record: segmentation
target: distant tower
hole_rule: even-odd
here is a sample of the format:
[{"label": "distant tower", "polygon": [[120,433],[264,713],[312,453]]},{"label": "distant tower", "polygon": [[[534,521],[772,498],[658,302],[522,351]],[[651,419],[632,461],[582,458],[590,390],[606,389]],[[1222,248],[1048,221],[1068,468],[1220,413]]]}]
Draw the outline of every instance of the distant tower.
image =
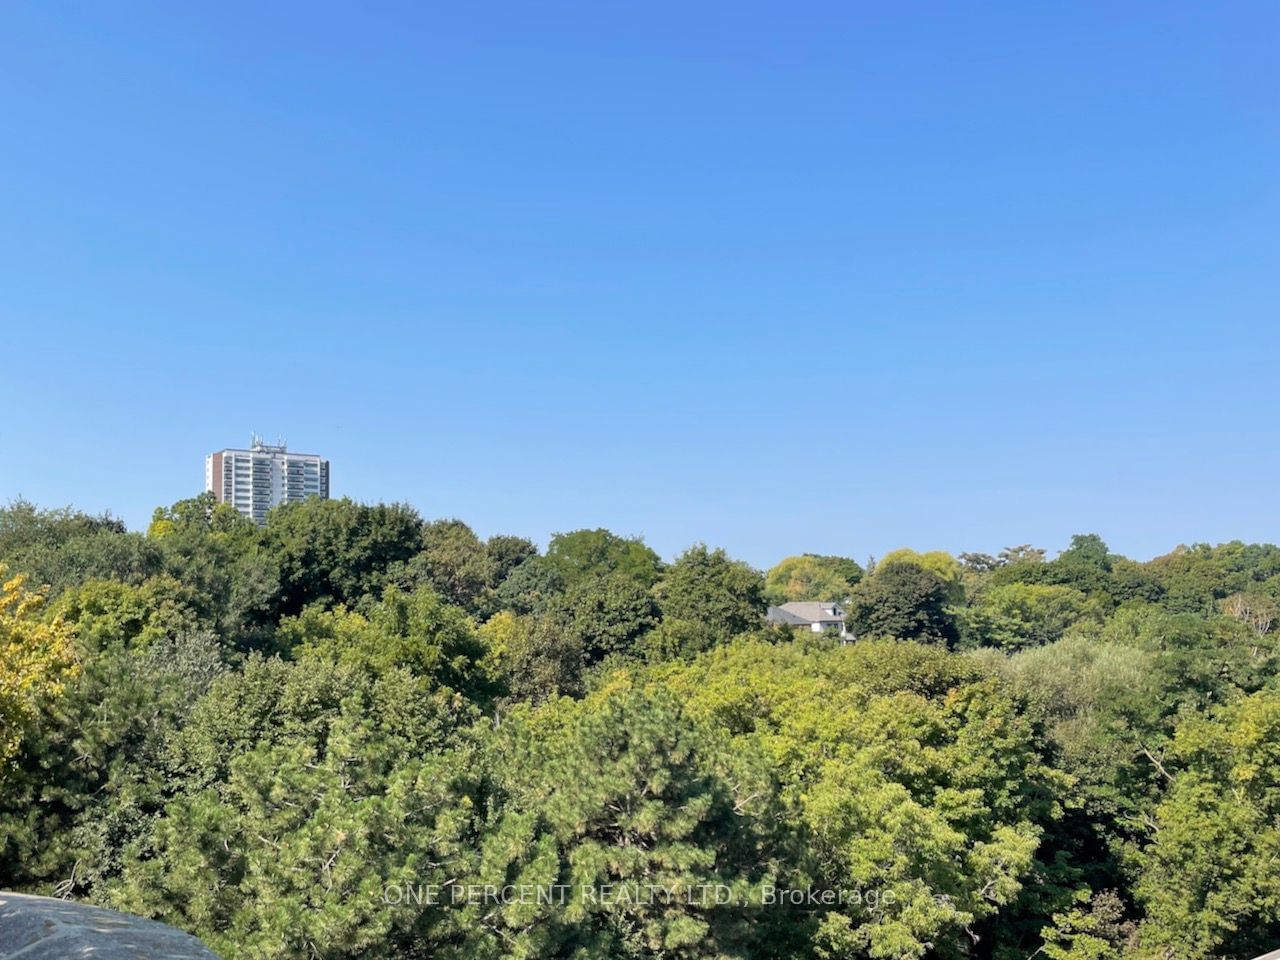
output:
[{"label": "distant tower", "polygon": [[260,525],[265,523],[267,511],[277,505],[303,500],[309,497],[330,498],[330,476],[329,461],[316,455],[289,453],[283,439],[274,445],[266,444],[260,436],[253,434],[249,449],[227,449],[207,455],[205,466],[205,490],[213,493],[217,502],[231,504],[242,514]]}]

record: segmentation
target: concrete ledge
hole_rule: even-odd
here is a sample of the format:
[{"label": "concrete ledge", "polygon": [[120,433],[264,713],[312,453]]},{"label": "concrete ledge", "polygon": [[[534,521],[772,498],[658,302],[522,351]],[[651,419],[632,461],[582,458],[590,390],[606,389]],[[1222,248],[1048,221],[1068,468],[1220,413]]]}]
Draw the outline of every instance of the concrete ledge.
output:
[{"label": "concrete ledge", "polygon": [[72,901],[0,892],[0,960],[64,960],[82,957],[100,960],[219,960],[195,937],[154,921]]}]

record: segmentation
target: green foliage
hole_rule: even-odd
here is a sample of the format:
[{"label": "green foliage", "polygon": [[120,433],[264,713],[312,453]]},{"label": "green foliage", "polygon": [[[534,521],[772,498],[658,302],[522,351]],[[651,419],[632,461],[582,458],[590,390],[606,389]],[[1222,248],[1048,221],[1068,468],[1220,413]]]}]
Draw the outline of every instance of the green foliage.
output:
[{"label": "green foliage", "polygon": [[565,591],[566,582],[556,565],[545,557],[534,556],[525,560],[514,568],[497,589],[497,598],[503,608],[523,614],[544,610],[553,598]]},{"label": "green foliage", "polygon": [[848,599],[854,586],[862,579],[863,569],[854,561],[845,557],[805,554],[786,558],[766,573],[765,592],[768,602],[778,605],[791,601],[829,601],[842,602]]},{"label": "green foliage", "polygon": [[878,564],[871,576],[857,585],[846,615],[847,627],[858,637],[911,640],[952,646],[958,641],[959,633],[949,602],[955,590],[942,577],[917,562],[891,561]]},{"label": "green foliage", "polygon": [[53,606],[53,613],[74,627],[78,643],[85,651],[96,651],[115,646],[146,646],[159,639],[193,630],[198,622],[192,607],[195,596],[174,578],[151,578],[138,586],[110,580],[90,581],[63,594]]},{"label": "green foliage", "polygon": [[518,701],[539,702],[561,696],[575,696],[583,690],[583,674],[586,664],[581,635],[574,631],[563,613],[551,613],[537,617],[509,615],[510,619],[502,618],[502,645],[495,657],[495,670],[510,697]]},{"label": "green foliage", "polygon": [[514,570],[525,562],[538,556],[538,550],[531,540],[522,537],[507,535],[494,535],[485,544],[489,570],[489,586],[495,588],[501,585],[511,574]]},{"label": "green foliage", "polygon": [[419,919],[405,904],[387,902],[385,886],[445,882],[442,864],[471,855],[470,804],[467,782],[475,767],[463,745],[454,753],[455,730],[475,717],[475,710],[453,692],[399,663],[374,670],[366,659],[332,657],[333,646],[307,650],[296,663],[252,656],[241,670],[217,680],[175,740],[170,762],[180,789],[150,832],[127,846],[122,879],[109,887],[110,903],[194,930],[227,956],[290,957],[311,951],[331,957],[406,956]]},{"label": "green foliage", "polygon": [[1052,561],[1046,563],[1037,554],[1021,555],[998,567],[991,575],[990,582],[994,586],[1016,583],[1041,584],[1071,587],[1085,594],[1108,609],[1119,600],[1131,599],[1144,593],[1140,585],[1133,583],[1131,572],[1126,570],[1124,581],[1118,578],[1115,570],[1117,558],[1111,554],[1102,539],[1095,534],[1078,534],[1073,537],[1068,548]]},{"label": "green foliage", "polygon": [[1141,875],[1136,889],[1149,914],[1140,931],[1143,943],[1165,955],[1193,960],[1251,957],[1273,947],[1280,936],[1280,873],[1275,866],[1280,854],[1280,691],[1268,690],[1208,715],[1189,718],[1179,727],[1170,760],[1179,767],[1167,794],[1156,809],[1153,837],[1140,856]]},{"label": "green foliage", "polygon": [[493,692],[482,664],[486,651],[472,624],[462,611],[443,602],[430,588],[424,587],[409,595],[391,587],[380,601],[369,608],[368,618],[340,607],[331,611],[311,606],[298,617],[284,619],[278,633],[278,647],[300,660],[325,660],[362,666],[373,676],[401,666],[429,683],[463,693],[476,702],[484,702]]},{"label": "green foliage", "polygon": [[136,584],[161,571],[161,557],[158,548],[142,536],[126,532],[123,523],[107,514],[95,517],[69,509],[41,510],[25,500],[17,500],[0,510],[0,557],[13,571],[26,574],[32,585],[49,587],[49,597],[56,597],[64,590],[92,579],[113,579]]},{"label": "green foliage", "polygon": [[[0,862],[8,862],[7,884],[78,894],[118,868],[118,851],[123,839],[144,829],[165,781],[158,762],[166,739],[214,675],[223,668],[215,638],[197,629],[193,614],[184,604],[188,592],[172,579],[154,578],[137,587],[119,581],[91,581],[64,592],[52,608],[42,634],[39,663],[63,667],[57,681],[62,696],[29,701],[35,708],[23,719],[32,731],[0,776]],[[6,674],[23,662],[13,650],[4,649],[8,621],[0,616],[0,695]],[[69,675],[65,668],[73,658],[78,668]]]},{"label": "green foliage", "polygon": [[1280,574],[1280,548],[1270,544],[1258,545],[1234,541],[1214,547],[1204,544],[1180,547],[1169,555],[1155,559],[1148,565],[1161,587],[1165,604],[1174,612],[1200,614],[1209,613],[1218,601],[1231,594],[1249,590],[1253,584],[1264,582]]},{"label": "green foliage", "polygon": [[668,618],[661,621],[657,627],[644,637],[641,647],[645,659],[655,661],[686,659],[711,649],[725,640],[725,635],[713,625],[701,621],[672,619]]},{"label": "green foliage", "polygon": [[280,601],[279,561],[265,548],[263,534],[255,525],[229,505],[216,503],[211,493],[176,503],[168,508],[156,509],[147,537],[159,547],[165,571],[189,589],[188,606],[240,650],[258,649],[266,644],[273,629]]},{"label": "green foliage", "polygon": [[651,592],[633,578],[624,574],[616,573],[599,579],[580,581],[551,609],[562,617],[565,629],[573,635],[588,666],[614,654],[631,655],[640,641],[659,621],[659,610]]},{"label": "green foliage", "polygon": [[546,553],[546,561],[565,585],[570,586],[583,579],[595,578],[617,573],[632,577],[647,586],[657,581],[661,568],[661,561],[657,554],[637,538],[631,539],[620,537],[603,528],[554,534]]},{"label": "green foliage", "polygon": [[666,620],[694,624],[707,631],[718,641],[758,628],[765,611],[764,580],[760,573],[742,562],[731,560],[722,549],[708,550],[705,545],[695,545],[683,553],[665,573],[655,590],[663,615]]},{"label": "green foliage", "polygon": [[[492,802],[499,810],[481,840],[481,877],[485,882],[564,886],[570,891],[567,904],[518,903],[493,910],[480,929],[484,941],[471,947],[466,956],[591,957],[737,957],[787,933],[760,903],[760,888],[777,880],[783,854],[769,784],[751,758],[736,756],[721,738],[688,720],[670,695],[631,688],[624,679],[581,702],[556,701],[534,712],[514,711],[498,731],[491,749]],[[735,906],[717,906],[708,887],[725,890]],[[594,894],[608,889],[629,894],[605,899]],[[673,896],[652,896],[651,890],[671,891]]]},{"label": "green foliage", "polygon": [[146,832],[170,785],[166,762],[167,744],[205,689],[224,669],[215,638],[207,632],[149,637],[144,643],[130,642],[124,634],[110,641],[98,636],[79,649],[79,673],[68,682],[62,696],[45,702],[35,722],[38,736],[28,737],[0,784],[0,863],[9,864],[3,883],[44,893],[92,895],[97,884],[119,872],[122,846]]},{"label": "green foliage", "polygon": [[946,586],[948,599],[952,602],[961,602],[964,596],[963,583],[963,567],[954,557],[943,551],[933,551],[920,553],[909,548],[900,548],[887,554],[880,559],[877,568],[902,564],[913,564],[936,575]]},{"label": "green foliage", "polygon": [[764,753],[777,780],[791,827],[805,839],[802,871],[821,888],[878,892],[879,907],[854,902],[821,917],[814,935],[821,956],[924,956],[931,944],[946,954],[963,955],[964,932],[1014,900],[1032,869],[1043,819],[1052,814],[1043,794],[1052,777],[1037,759],[1032,729],[978,667],[930,646],[866,643],[818,651],[754,643],[736,643],[686,665],[656,668],[652,683],[685,699],[687,711]]},{"label": "green foliage", "polygon": [[1045,565],[1053,583],[1073,587],[1088,594],[1114,596],[1113,559],[1105,543],[1096,534],[1073,535],[1070,546],[1054,561]]},{"label": "green foliage", "polygon": [[1054,750],[1055,762],[1088,790],[1087,799],[1095,814],[1133,815],[1154,786],[1156,771],[1142,753],[1143,748],[1159,749],[1171,731],[1163,718],[1167,688],[1161,674],[1159,653],[1124,644],[1103,642],[1083,636],[1071,636],[1049,645],[1024,651],[997,665],[1007,673],[1014,690],[1028,702],[1030,713],[1041,723]]},{"label": "green foliage", "polygon": [[1273,637],[1259,638],[1255,631],[1239,621],[1226,617],[1203,618],[1187,614],[1171,614],[1159,607],[1133,605],[1117,611],[1098,631],[1098,636],[1109,642],[1121,643],[1157,653],[1162,686],[1169,691],[1165,706],[1167,715],[1189,709],[1202,709],[1231,699],[1241,691],[1254,692],[1277,673],[1277,649]]},{"label": "green foliage", "polygon": [[409,562],[406,572],[401,577],[410,588],[418,584],[426,584],[449,602],[481,616],[491,611],[494,601],[492,596],[493,562],[484,544],[466,524],[459,520],[441,520],[424,525],[422,529],[422,551]]},{"label": "green foliage", "polygon": [[278,558],[281,583],[281,612],[294,615],[311,603],[352,605],[366,595],[378,596],[384,584],[388,568],[398,562],[407,562],[423,548],[422,522],[414,509],[400,504],[366,506],[347,499],[327,500],[313,498],[273,509],[268,516],[265,537],[270,550]]},{"label": "green foliage", "polygon": [[0,562],[0,775],[21,741],[23,727],[47,698],[62,693],[64,678],[74,670],[74,657],[68,625],[56,616],[51,622],[43,622],[39,616],[45,601],[44,593],[28,591],[24,575],[9,577],[7,567]]},{"label": "green foliage", "polygon": [[[1185,547],[1145,564],[1117,556],[1095,535],[1078,536],[1054,560],[1026,545],[992,555],[894,551],[865,575],[851,559],[798,554],[762,575],[719,551],[696,545],[666,568],[643,542],[596,529],[556,535],[544,557],[523,537],[481,538],[456,519],[424,524],[410,507],[314,500],[275,511],[262,529],[206,494],[157,510],[144,538],[112,519],[15,503],[0,512],[0,562],[28,576],[8,579],[0,609],[0,797],[0,887],[74,896],[140,911],[194,931],[233,958],[512,958],[713,957],[738,960],[873,958],[1243,960],[1280,942],[1279,836],[1280,549],[1239,543]],[[768,627],[763,621],[765,599],[845,600],[854,642]],[[428,885],[565,884],[579,893],[566,902],[423,902],[405,893]],[[728,905],[675,896],[582,898],[580,889],[699,888],[730,890]],[[765,901],[772,886],[842,894],[819,907]]]},{"label": "green foliage", "polygon": [[1045,930],[1043,955],[1051,960],[1121,960],[1125,955],[1125,948],[1132,937],[1131,924],[1124,922],[1125,904],[1113,891],[1105,891],[1091,896],[1087,890],[1080,890],[1076,897],[1078,904],[1065,913],[1054,914],[1053,925]]},{"label": "green foliage", "polygon": [[1039,584],[1011,583],[988,589],[977,604],[964,610],[961,616],[961,626],[967,645],[990,646],[1011,651],[1052,643],[1061,638],[1067,629],[1083,620],[1100,621],[1103,613],[1084,593],[1071,587]]}]

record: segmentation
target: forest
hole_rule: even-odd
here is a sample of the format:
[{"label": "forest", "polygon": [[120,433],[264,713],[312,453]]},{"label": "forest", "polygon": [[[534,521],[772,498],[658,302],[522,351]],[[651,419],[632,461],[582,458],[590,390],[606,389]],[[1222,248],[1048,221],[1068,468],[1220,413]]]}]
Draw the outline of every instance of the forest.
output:
[{"label": "forest", "polygon": [[[876,559],[798,554],[763,572],[701,543],[666,562],[640,539],[593,528],[556,534],[543,550],[519,535],[480,537],[461,520],[426,521],[411,506],[317,499],[276,508],[260,528],[206,495],[158,509],[145,533],[112,518],[14,501],[0,511],[0,889],[72,898],[155,918],[196,934],[223,958],[498,960],[938,958],[942,960],[1244,960],[1280,947],[1280,547],[1240,542],[1184,545],[1144,563],[1112,553],[1097,534],[1076,535],[1060,552],[1015,545],[996,554],[896,551]],[[850,635],[815,634],[765,622],[767,605],[800,600],[841,601]]]}]

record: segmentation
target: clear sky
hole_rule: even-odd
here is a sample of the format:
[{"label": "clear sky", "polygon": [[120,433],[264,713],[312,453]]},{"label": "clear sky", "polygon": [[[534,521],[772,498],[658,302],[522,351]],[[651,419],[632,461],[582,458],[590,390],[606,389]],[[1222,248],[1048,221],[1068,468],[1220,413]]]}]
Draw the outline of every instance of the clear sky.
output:
[{"label": "clear sky", "polygon": [[14,3],[0,7],[0,497],[114,512],[140,527],[154,507],[200,491],[206,452],[246,444],[251,430],[332,459],[335,495],[413,502],[427,517],[459,516],[480,531],[533,536],[592,525],[643,536],[666,557],[699,539],[764,567],[790,553],[880,554],[896,546],[993,551],[1023,541],[1060,550],[1073,532],[1097,531],[1117,550],[1145,559],[1184,541],[1280,540],[1277,357],[1280,340],[1280,7],[1273,3],[572,2],[508,3]]}]

